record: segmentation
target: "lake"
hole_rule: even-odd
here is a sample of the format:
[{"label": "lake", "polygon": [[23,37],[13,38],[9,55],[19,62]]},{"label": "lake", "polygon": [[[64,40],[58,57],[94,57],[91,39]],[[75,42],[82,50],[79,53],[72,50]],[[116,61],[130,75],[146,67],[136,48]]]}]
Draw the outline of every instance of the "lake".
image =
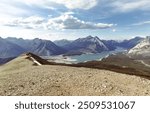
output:
[{"label": "lake", "polygon": [[107,57],[111,54],[113,54],[126,51],[125,49],[121,48],[117,48],[116,50],[112,51],[107,51],[99,53],[93,54],[85,54],[72,56],[68,56],[64,57],[63,55],[53,56],[40,56],[43,58],[47,60],[52,62],[63,63],[76,63],[90,61],[97,60],[101,60],[103,58]]},{"label": "lake", "polygon": [[70,56],[70,57],[73,61],[75,63],[83,62],[95,60],[101,60],[101,59],[106,57],[110,55],[111,54],[113,54],[126,51],[125,49],[121,48],[117,48],[116,50],[112,51],[107,51],[99,53],[93,54],[85,54],[73,56]]}]

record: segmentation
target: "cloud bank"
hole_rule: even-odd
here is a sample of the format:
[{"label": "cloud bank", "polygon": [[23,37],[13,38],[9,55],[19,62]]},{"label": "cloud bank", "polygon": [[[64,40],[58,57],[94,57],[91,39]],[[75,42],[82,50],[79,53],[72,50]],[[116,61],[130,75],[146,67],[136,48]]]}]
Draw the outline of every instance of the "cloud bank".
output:
[{"label": "cloud bank", "polygon": [[64,14],[59,17],[53,18],[48,20],[48,23],[46,24],[46,28],[50,29],[54,27],[54,28],[63,29],[104,29],[109,28],[114,26],[114,24],[97,23],[89,22],[84,21],[77,18],[69,14]]},{"label": "cloud bank", "polygon": [[25,18],[15,18],[5,22],[4,25],[6,26],[17,27],[21,27],[30,29],[34,29],[43,28],[48,30],[57,29],[55,30],[71,29],[105,29],[110,28],[114,26],[115,26],[115,24],[99,23],[87,22],[79,19],[71,15],[71,13],[67,13],[69,12],[65,13],[58,17],[52,18],[51,18],[47,20],[41,17],[35,16],[33,16]]}]

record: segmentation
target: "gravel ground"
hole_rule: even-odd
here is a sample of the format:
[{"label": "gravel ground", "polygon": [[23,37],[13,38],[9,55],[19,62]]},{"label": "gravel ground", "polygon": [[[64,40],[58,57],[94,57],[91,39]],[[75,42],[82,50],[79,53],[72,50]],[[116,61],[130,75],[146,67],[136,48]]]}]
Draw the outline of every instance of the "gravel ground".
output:
[{"label": "gravel ground", "polygon": [[53,66],[49,65],[35,66],[32,65],[32,62],[26,59],[25,60],[23,56],[19,58],[12,61],[7,64],[0,67],[0,95],[17,95],[21,96],[24,95],[33,96],[31,95],[38,96],[79,96],[77,95],[84,96],[97,96],[102,95],[100,96],[111,95],[115,96],[117,95],[121,96],[122,95],[130,96],[137,95],[149,95],[150,97],[150,80],[143,78],[138,77],[133,75],[133,76],[125,74],[122,74],[110,71],[104,70],[93,69],[85,68],[81,68],[62,66]]}]

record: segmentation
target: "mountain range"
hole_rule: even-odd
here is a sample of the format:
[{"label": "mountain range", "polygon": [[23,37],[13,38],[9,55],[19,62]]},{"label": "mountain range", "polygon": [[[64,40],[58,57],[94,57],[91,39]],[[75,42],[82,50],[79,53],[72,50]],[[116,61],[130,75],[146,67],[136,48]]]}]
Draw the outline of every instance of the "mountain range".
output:
[{"label": "mountain range", "polygon": [[63,49],[64,47],[67,51],[68,49],[68,53],[65,54],[72,54],[70,55],[75,54],[79,54],[94,53],[99,53],[105,51],[109,51],[109,50],[105,44],[97,37],[87,36],[89,37],[84,38],[80,38],[68,44],[63,46]]},{"label": "mountain range", "polygon": [[59,46],[62,47],[71,43],[72,41],[73,40],[62,39],[60,40],[55,40],[54,43]]},{"label": "mountain range", "polygon": [[[149,85],[150,83],[150,59],[135,59],[128,56],[140,55],[149,56],[150,50],[150,36],[144,39],[139,37],[129,40],[121,41],[121,42],[113,40],[101,40],[97,37],[89,36],[85,38],[80,38],[74,41],[69,42],[61,46],[54,44],[55,43],[48,40],[37,39],[28,40],[13,38],[8,38],[4,39],[0,38],[0,49],[2,58],[0,58],[0,64],[7,63],[4,65],[0,65],[0,95],[10,96],[11,95],[15,96],[16,95],[31,95],[50,96],[63,95],[67,96],[74,95],[109,95],[150,95]],[[129,49],[129,51],[124,53],[113,54],[99,61],[91,61],[74,64],[55,63],[45,59],[39,56],[48,55],[67,54],[70,52],[75,51],[83,53],[95,53],[105,51],[110,51],[115,49],[118,47]],[[13,57],[19,55],[17,58],[13,59]],[[31,51],[37,54],[29,53]],[[11,58],[7,57],[11,56]]]},{"label": "mountain range", "polygon": [[[134,47],[135,46],[145,38],[140,37],[136,37],[128,40],[119,41],[113,40],[102,40],[96,36],[95,37],[89,36],[88,36],[84,38],[80,38],[73,41],[67,41],[65,40],[66,45],[65,43],[64,45],[64,40],[57,41],[56,44],[54,40],[54,43],[58,46],[60,46],[68,51],[68,52],[64,54],[67,55],[75,55],[89,53],[99,53],[105,51],[112,51],[118,48],[118,47],[123,48],[127,50],[128,50]],[[60,43],[57,43],[58,42]]]},{"label": "mountain range", "polygon": [[129,50],[128,55],[132,57],[141,57],[145,58],[150,57],[150,38],[148,35],[146,38],[134,47],[133,48]]},{"label": "mountain range", "polygon": [[[62,54],[66,52],[66,50],[58,46],[51,41],[49,40],[44,40],[37,38],[36,38],[32,40],[26,40],[21,38],[19,39],[13,37],[9,37],[5,39],[2,39],[6,42],[9,42],[10,43],[18,46],[18,48],[23,48],[24,50],[23,49],[22,53],[27,52],[31,52],[37,55],[41,56],[45,56],[58,55]],[[6,50],[6,52],[10,53],[9,52],[9,51]],[[6,58],[10,56],[5,56]],[[18,54],[15,55],[18,56]],[[4,45],[3,48],[5,47]],[[1,58],[1,54],[0,56]]]},{"label": "mountain range", "polygon": [[108,50],[113,50],[117,48],[118,47],[120,47],[128,50],[134,47],[135,46],[145,38],[140,37],[136,37],[128,40],[117,41],[115,40],[102,40],[102,42],[110,49]]},{"label": "mountain range", "polygon": [[2,58],[15,57],[23,53],[24,51],[25,53],[25,49],[14,43],[12,43],[4,39],[0,38],[0,58]]},{"label": "mountain range", "polygon": [[42,56],[61,55],[74,55],[90,53],[99,53],[105,51],[110,51],[114,50],[118,47],[124,48],[126,49],[130,49],[135,46],[144,39],[140,37],[136,37],[132,39],[128,40],[119,41],[111,40],[102,40],[96,36],[95,37],[89,36],[88,36],[84,38],[79,38],[75,40],[71,41],[67,40],[58,40],[53,42],[49,40],[45,40],[37,38],[30,40],[20,38],[10,37],[3,39],[4,38],[0,38],[0,58],[5,58],[16,57],[23,53],[30,52],[31,52],[37,55]]}]

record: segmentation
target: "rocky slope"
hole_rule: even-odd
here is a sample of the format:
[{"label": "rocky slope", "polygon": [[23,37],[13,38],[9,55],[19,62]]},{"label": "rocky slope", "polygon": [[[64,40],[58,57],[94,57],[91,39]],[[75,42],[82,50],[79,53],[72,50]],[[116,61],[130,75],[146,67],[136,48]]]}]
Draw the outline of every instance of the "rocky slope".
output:
[{"label": "rocky slope", "polygon": [[84,38],[80,38],[76,40],[71,43],[64,46],[64,48],[68,50],[69,51],[68,54],[73,54],[73,53],[77,54],[80,53],[78,54],[91,53],[99,53],[104,51],[108,51],[109,50],[103,42],[97,37],[87,36],[89,37]]},{"label": "rocky slope", "polygon": [[145,39],[142,37],[138,37],[137,35],[137,37],[127,40],[123,40],[123,41],[119,43],[119,47],[126,48],[126,49],[130,49],[137,45],[139,43]]},{"label": "rocky slope", "polygon": [[32,40],[25,40],[20,38],[20,39],[15,38],[11,37],[10,37],[5,40],[10,41],[8,42],[13,43],[21,47],[22,48],[24,48],[26,52],[31,52],[37,55],[42,56],[58,55],[62,54],[66,52],[66,50],[58,46],[49,40],[44,40],[37,38],[36,38]]},{"label": "rocky slope", "polygon": [[4,39],[0,38],[0,58],[6,58],[15,57],[25,52],[25,49],[19,46]]},{"label": "rocky slope", "polygon": [[134,46],[142,40],[142,38],[141,37],[137,37],[129,40],[125,40],[121,42],[120,42],[113,40],[100,40],[97,36],[93,37],[91,36],[87,36],[89,37],[82,38],[76,39],[78,40],[70,41],[66,40],[54,41],[54,44],[52,41],[48,40],[44,40],[37,38],[32,40],[28,40],[20,38],[18,39],[14,37],[9,37],[5,39],[0,38],[0,58],[5,57],[15,57],[19,55],[24,52],[31,52],[37,55],[42,56],[61,55],[61,54],[68,55],[73,55],[93,53],[100,53],[106,51],[110,51],[114,50],[119,47],[127,49],[129,49]]},{"label": "rocky slope", "polygon": [[29,51],[37,55],[41,56],[45,56],[58,55],[62,54],[66,52],[66,50],[56,45],[52,42],[47,40],[42,40],[37,38],[33,40],[32,40],[29,46],[30,48],[30,50]]},{"label": "rocky slope", "polygon": [[[88,36],[84,38],[80,38],[76,40],[72,41],[66,40],[67,39],[59,40],[54,41],[55,44],[59,46],[63,47],[67,49],[67,48],[70,49],[69,46],[73,48],[72,46],[77,46],[78,48],[78,44],[82,42],[82,44],[83,42],[82,46],[86,45],[84,43],[86,43],[86,41],[90,42],[90,40],[92,44],[93,40],[99,40],[99,42],[103,43],[103,45],[105,45],[109,51],[114,50],[118,47],[120,47],[126,49],[130,49],[132,48],[144,39],[144,38],[138,36],[134,38],[126,40],[119,41],[115,40],[100,40],[100,39],[99,37],[95,36],[96,37]],[[73,42],[72,44],[70,43]]]},{"label": "rocky slope", "polygon": [[133,48],[129,50],[128,55],[138,57],[150,57],[150,37],[147,37],[147,38],[143,40],[143,41],[138,44]]},{"label": "rocky slope", "polygon": [[[65,95],[69,96],[74,95],[83,95],[81,96],[90,95],[150,95],[150,80],[132,75],[118,73],[110,71],[104,70],[85,68],[81,67],[81,68],[65,66],[61,66],[57,65],[58,66],[50,65],[45,65],[35,66],[33,60],[28,59],[29,55],[23,55],[19,57],[2,66],[0,66],[0,95],[56,95]],[[32,57],[34,57],[36,61],[36,59],[33,55]]]}]

